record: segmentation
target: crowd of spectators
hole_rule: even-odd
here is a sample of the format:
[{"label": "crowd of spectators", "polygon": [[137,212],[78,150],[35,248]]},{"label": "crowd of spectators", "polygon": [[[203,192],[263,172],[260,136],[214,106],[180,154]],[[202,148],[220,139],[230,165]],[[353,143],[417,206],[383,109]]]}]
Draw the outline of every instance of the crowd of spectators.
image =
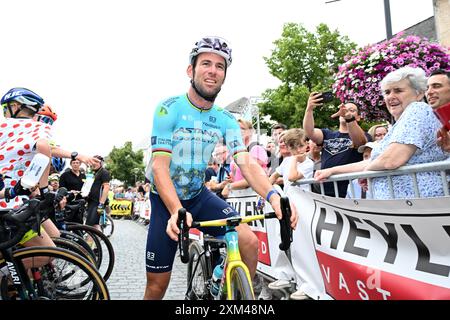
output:
[{"label": "crowd of spectators", "polygon": [[[238,120],[244,142],[252,156],[268,175],[272,184],[277,184],[288,194],[293,182],[314,177],[318,183],[300,186],[320,194],[319,183],[323,182],[331,175],[369,170],[376,171],[398,169],[400,166],[441,161],[449,158],[450,144],[450,133],[439,121],[432,111],[450,102],[450,73],[440,70],[436,71],[427,79],[423,70],[418,68],[404,67],[388,74],[380,84],[387,108],[392,117],[392,123],[386,122],[375,124],[366,132],[360,127],[361,118],[357,104],[352,101],[343,102],[332,117],[338,120],[337,129],[315,128],[314,111],[323,104],[321,93],[312,92],[309,97],[305,111],[302,128],[288,128],[283,123],[278,123],[271,128],[271,135],[264,147],[252,141],[254,130],[251,122],[243,119]],[[230,158],[224,145],[217,145],[205,175],[205,185],[220,197],[226,199],[232,190],[248,188],[248,184],[240,173],[238,168]],[[373,178],[370,193],[366,179],[357,179],[338,182],[338,197],[347,198],[359,198],[390,199],[387,177]],[[417,181],[421,197],[435,197],[444,195],[439,172],[425,172],[417,174]],[[393,177],[394,194],[395,198],[414,198],[414,188],[412,179],[408,174]],[[289,279],[280,279],[268,284],[268,288],[277,289],[290,287],[293,276]],[[324,183],[325,195],[335,197],[333,183]],[[291,295],[291,299],[304,299],[309,298],[299,290]],[[259,298],[271,299],[264,286]]]}]

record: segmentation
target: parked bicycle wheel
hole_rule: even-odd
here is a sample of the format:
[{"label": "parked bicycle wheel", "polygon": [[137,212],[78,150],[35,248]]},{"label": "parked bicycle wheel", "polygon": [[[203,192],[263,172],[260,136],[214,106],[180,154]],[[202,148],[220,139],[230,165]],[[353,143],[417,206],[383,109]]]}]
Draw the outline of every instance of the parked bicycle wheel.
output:
[{"label": "parked bicycle wheel", "polygon": [[[30,247],[13,251],[13,259],[21,264],[31,265],[32,272],[27,274],[32,280],[31,282],[36,292],[39,299],[62,300],[109,300],[109,293],[106,284],[97,270],[83,257],[73,252],[61,248],[45,247]],[[9,291],[4,289],[8,279],[4,277],[1,284],[2,290],[0,290],[3,299],[8,300],[15,299],[14,295]],[[34,265],[34,261],[40,261],[40,265]],[[42,266],[42,261],[47,261],[49,262]]]},{"label": "parked bicycle wheel", "polygon": [[204,253],[203,255],[204,249],[198,242],[199,241],[194,241],[189,248],[189,261],[187,267],[187,286],[186,299],[191,300],[203,300],[212,299],[209,288],[208,284],[209,278],[206,259]]},{"label": "parked bicycle wheel", "polygon": [[231,300],[255,300],[251,284],[248,280],[246,273],[242,267],[238,266],[233,268],[231,272],[231,287],[227,290],[230,290],[231,296]]},{"label": "parked bicycle wheel", "polygon": [[85,249],[79,244],[73,241],[63,238],[58,238],[52,237],[52,240],[56,246],[56,247],[65,249],[76,253],[80,255],[87,260],[94,266],[96,267],[96,262],[94,256],[93,256]]},{"label": "parked bicycle wheel", "polygon": [[[70,231],[60,230],[60,238],[66,239],[73,242],[77,243],[79,245],[94,259],[95,265],[98,269],[99,266],[96,255],[93,251],[90,245],[85,241],[83,237]],[[101,245],[99,240],[98,239],[98,243],[99,247]]]},{"label": "parked bicycle wheel", "polygon": [[66,227],[68,232],[70,231],[81,236],[86,240],[91,242],[92,250],[96,256],[98,265],[98,269],[106,282],[108,280],[111,274],[114,267],[115,259],[115,255],[113,247],[107,236],[103,234],[100,230],[90,226],[77,224],[70,224]]}]

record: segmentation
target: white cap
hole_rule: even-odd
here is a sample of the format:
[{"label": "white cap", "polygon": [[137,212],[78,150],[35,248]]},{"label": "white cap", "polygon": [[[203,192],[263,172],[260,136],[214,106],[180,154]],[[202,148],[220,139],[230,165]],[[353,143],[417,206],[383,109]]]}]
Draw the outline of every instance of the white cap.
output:
[{"label": "white cap", "polygon": [[373,149],[376,144],[376,142],[367,142],[367,143],[363,145],[358,147],[358,151],[359,153],[363,153],[366,148],[370,148]]}]

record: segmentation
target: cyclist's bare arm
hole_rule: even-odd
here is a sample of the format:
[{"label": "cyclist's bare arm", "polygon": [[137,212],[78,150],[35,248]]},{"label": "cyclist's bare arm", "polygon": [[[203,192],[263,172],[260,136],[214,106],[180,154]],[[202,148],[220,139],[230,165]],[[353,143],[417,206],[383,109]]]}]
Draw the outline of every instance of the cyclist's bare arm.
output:
[{"label": "cyclist's bare arm", "polygon": [[[45,140],[41,139],[36,142],[36,149],[37,153],[40,153],[45,155],[49,157],[50,159],[51,155],[51,148],[47,140]],[[48,165],[45,170],[44,175],[43,173],[39,182],[39,186],[42,188],[48,185],[48,177],[50,169],[50,166]]]},{"label": "cyclist's bare arm", "polygon": [[[182,206],[170,176],[170,167],[171,157],[164,155],[153,155],[152,171],[155,185],[159,195],[170,213],[171,217],[168,222],[167,233],[171,239],[178,241],[178,235],[180,231],[177,225],[178,211]],[[190,227],[192,219],[190,213],[187,217],[187,223]]]},{"label": "cyclist's bare arm", "polygon": [[[71,158],[71,156],[72,152],[69,151],[56,146],[52,146],[51,148],[51,152],[52,156],[62,158]],[[96,158],[89,156],[81,154],[77,154],[79,155],[75,158],[83,163],[84,163],[89,166],[93,166],[95,164],[99,164],[100,160]]]},{"label": "cyclist's bare arm", "polygon": [[108,194],[110,187],[109,182],[106,182],[102,184],[102,186],[103,190],[100,199],[100,203],[103,204],[105,203],[108,196]]}]

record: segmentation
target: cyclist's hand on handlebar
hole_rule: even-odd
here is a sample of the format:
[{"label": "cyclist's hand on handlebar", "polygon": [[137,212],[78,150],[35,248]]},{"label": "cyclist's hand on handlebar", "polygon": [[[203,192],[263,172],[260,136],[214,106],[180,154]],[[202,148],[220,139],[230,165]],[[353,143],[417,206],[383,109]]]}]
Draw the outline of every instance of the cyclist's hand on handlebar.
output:
[{"label": "cyclist's hand on handlebar", "polygon": [[[178,241],[178,236],[180,233],[180,229],[179,229],[177,224],[178,220],[178,213],[176,213],[172,215],[168,221],[166,232],[172,240],[177,241]],[[186,214],[186,222],[189,227],[191,226],[192,222],[192,216],[188,211]]]},{"label": "cyclist's hand on handlebar", "polygon": [[[275,212],[276,215],[279,220],[283,219],[282,218],[282,214],[280,202],[280,196],[274,196],[270,198],[270,203]],[[291,212],[291,216],[290,220],[291,222],[291,228],[295,231],[296,227],[298,220],[298,215],[295,207],[293,203],[291,202],[290,201]]]},{"label": "cyclist's hand on handlebar", "polygon": [[23,188],[23,187],[21,184],[20,179],[14,186],[5,188],[5,198],[8,199],[13,199],[17,196],[21,195],[30,196],[31,194],[31,190]]}]

